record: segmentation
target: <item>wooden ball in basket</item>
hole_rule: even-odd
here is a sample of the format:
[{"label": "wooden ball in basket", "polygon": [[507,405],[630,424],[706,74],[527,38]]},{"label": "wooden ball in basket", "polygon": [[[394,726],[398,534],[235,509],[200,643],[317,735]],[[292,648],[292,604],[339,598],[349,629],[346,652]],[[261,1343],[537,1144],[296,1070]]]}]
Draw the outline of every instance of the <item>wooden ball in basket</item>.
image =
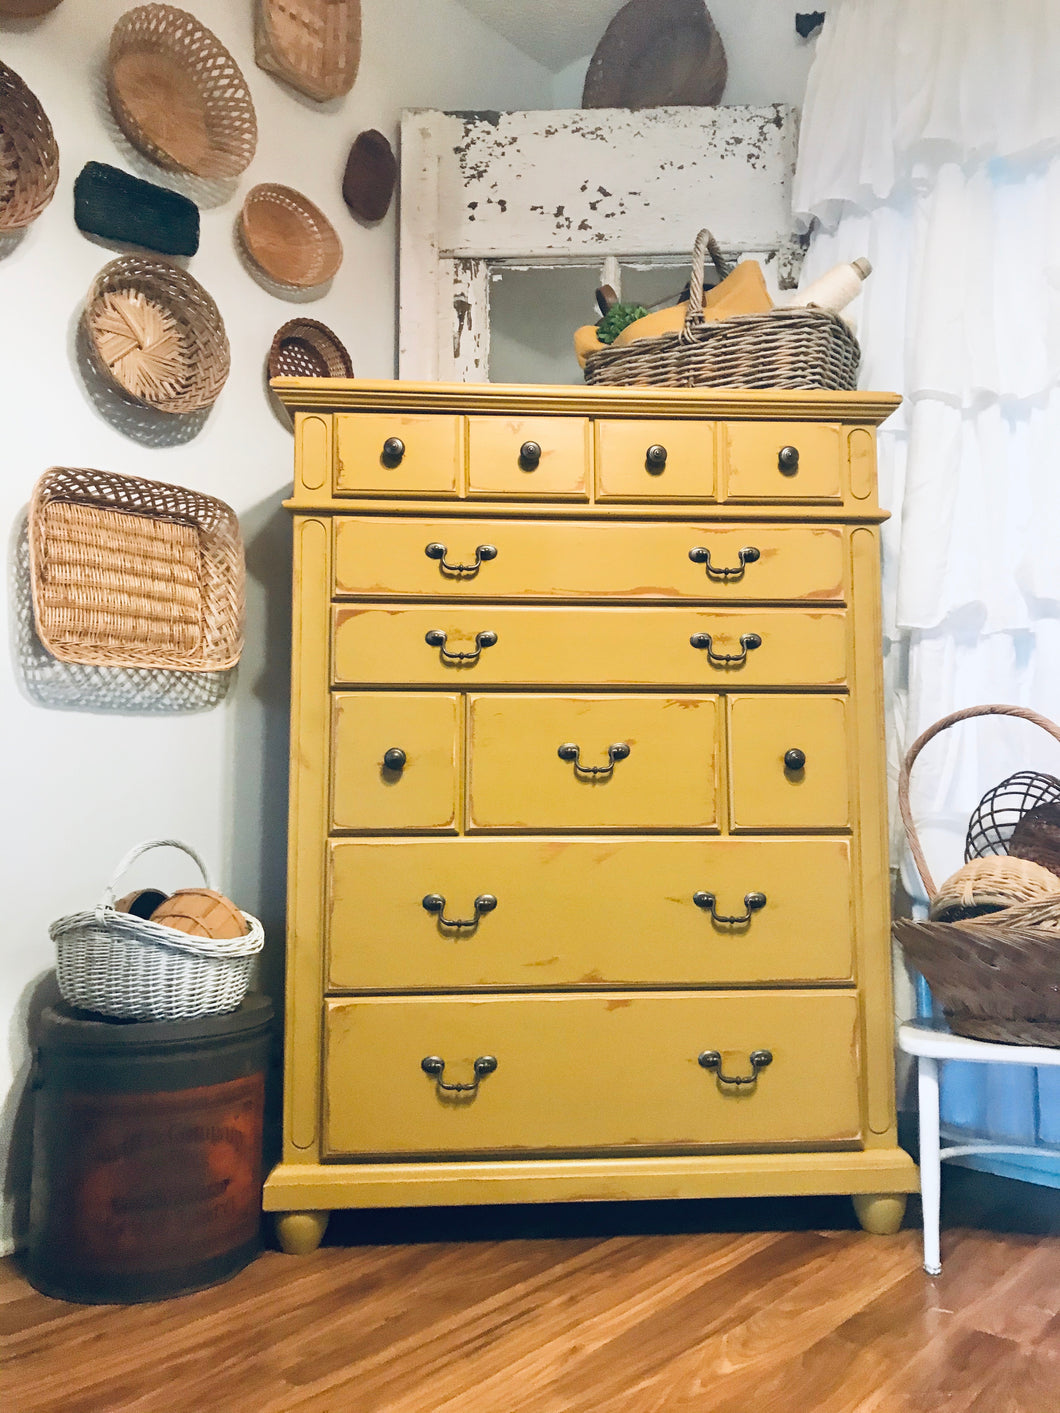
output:
[{"label": "wooden ball in basket", "polygon": [[191,935],[219,940],[244,936],[249,930],[245,917],[232,901],[217,891],[204,888],[188,888],[178,890],[159,905],[151,915],[151,920]]},{"label": "wooden ball in basket", "polygon": [[1009,840],[1008,849],[1010,855],[1033,862],[1060,876],[1060,802],[1053,801],[1041,804],[1027,811],[1017,823]]},{"label": "wooden ball in basket", "polygon": [[145,888],[130,892],[116,902],[115,911],[127,913],[145,920],[151,918],[156,909],[167,899],[168,895],[160,890],[151,888]]}]

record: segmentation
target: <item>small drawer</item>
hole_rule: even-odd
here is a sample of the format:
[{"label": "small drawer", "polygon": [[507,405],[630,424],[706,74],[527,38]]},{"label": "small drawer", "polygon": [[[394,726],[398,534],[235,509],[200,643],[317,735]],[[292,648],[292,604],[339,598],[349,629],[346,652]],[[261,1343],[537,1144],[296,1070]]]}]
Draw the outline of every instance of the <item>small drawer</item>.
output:
[{"label": "small drawer", "polygon": [[597,498],[602,501],[651,501],[655,500],[712,501],[716,499],[715,430],[713,423],[694,421],[670,421],[658,423],[617,420],[599,420],[596,425]]},{"label": "small drawer", "polygon": [[457,696],[430,694],[371,694],[345,693],[334,696],[332,711],[332,768],[331,829],[352,831],[419,830],[455,832],[459,805],[458,742],[462,703]]},{"label": "small drawer", "polygon": [[734,688],[745,686],[840,686],[846,679],[846,615],[841,608],[720,607],[715,609],[578,607],[569,608],[442,604],[429,607],[340,607],[335,610],[334,680],[350,685],[591,687]]},{"label": "small drawer", "polygon": [[667,830],[716,830],[718,826],[718,703],[715,697],[492,696],[470,698],[470,783],[467,826],[472,831]]},{"label": "small drawer", "polygon": [[706,987],[849,982],[853,977],[850,848],[847,838],[739,839],[471,838],[458,839],[333,840],[329,848],[328,988],[333,991],[451,991],[484,988],[667,986]]},{"label": "small drawer", "polygon": [[680,525],[567,520],[548,524],[501,519],[340,517],[335,520],[334,595],[340,598],[416,598],[546,600],[614,598],[641,600],[690,599],[721,602],[799,600],[827,603],[845,600],[844,530],[836,526],[775,526],[711,523]]},{"label": "small drawer", "polygon": [[337,415],[335,419],[336,437],[335,495],[403,497],[407,496],[456,497],[460,490],[463,455],[463,418],[445,415],[362,414]]},{"label": "small drawer", "polygon": [[737,422],[721,425],[719,438],[727,475],[727,500],[751,500],[835,502],[843,500],[845,448],[839,425],[799,422]]},{"label": "small drawer", "polygon": [[728,701],[731,798],[731,826],[733,830],[774,830],[839,829],[849,827],[851,817],[847,769],[846,698],[826,696],[773,696],[769,697],[732,697]]},{"label": "small drawer", "polygon": [[549,498],[587,500],[591,424],[587,419],[555,417],[510,418],[506,417],[469,417],[468,422],[468,495],[472,498],[506,497]]},{"label": "small drawer", "polygon": [[324,1143],[326,1155],[478,1154],[663,1150],[692,1152],[721,1147],[748,1149],[799,1145],[857,1146],[861,1131],[858,1090],[859,1020],[855,994],[810,991],[634,994],[614,991],[594,994],[333,999],[325,1007]]}]

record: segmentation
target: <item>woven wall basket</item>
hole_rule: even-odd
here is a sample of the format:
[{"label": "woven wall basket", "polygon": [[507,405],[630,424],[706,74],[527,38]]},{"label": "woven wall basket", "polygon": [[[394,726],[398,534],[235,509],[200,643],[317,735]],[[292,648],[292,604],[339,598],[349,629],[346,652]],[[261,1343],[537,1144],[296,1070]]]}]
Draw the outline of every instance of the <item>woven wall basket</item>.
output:
[{"label": "woven wall basket", "polygon": [[587,356],[584,377],[590,385],[685,387],[699,386],[762,389],[840,390],[855,388],[860,355],[859,343],[846,323],[835,313],[816,308],[778,309],[767,313],[736,316],[716,322],[704,322],[702,315],[703,269],[708,249],[722,277],[726,271],[710,231],[699,231],[693,253],[688,312],[682,331],[638,339],[624,346],[606,348]]},{"label": "woven wall basket", "polygon": [[327,217],[306,197],[292,188],[274,183],[256,185],[246,196],[240,215],[238,227],[243,246],[250,260],[273,281],[294,288],[313,288],[332,278],[341,265],[343,253],[341,241]]},{"label": "woven wall basket", "polygon": [[[987,915],[954,922],[895,920],[893,930],[911,966],[922,973],[955,1034],[991,1041],[1060,1047],[1060,893],[1041,901],[1020,903]],[[1060,742],[1060,726],[1024,707],[991,704],[965,709],[942,718],[915,740],[906,756],[899,779],[899,804],[911,852],[930,899],[938,896],[912,817],[909,792],[910,771],[919,753],[934,736],[951,725],[976,716],[995,715],[1023,718],[1034,723]]]},{"label": "woven wall basket", "polygon": [[112,240],[141,246],[164,254],[190,256],[195,254],[199,245],[200,221],[198,207],[186,197],[103,163],[87,162],[74,182],[74,220],[80,230]]},{"label": "woven wall basket", "polygon": [[225,502],[182,487],[95,470],[57,467],[47,471],[34,488],[29,515],[30,564],[33,606],[38,635],[45,648],[59,660],[100,666],[172,669],[197,672],[225,670],[235,665],[242,651],[245,589],[244,549],[236,515]]},{"label": "woven wall basket", "polygon": [[216,400],[228,375],[230,360],[229,344],[219,310],[207,291],[188,273],[167,263],[131,255],[111,261],[98,275],[90,291],[83,316],[90,349],[100,370],[125,394],[138,403],[169,413],[189,413],[207,408]]},{"label": "woven wall basket", "polygon": [[275,334],[268,354],[267,369],[269,378],[282,377],[353,377],[352,361],[347,350],[334,332],[318,321],[298,318],[287,322]]},{"label": "woven wall basket", "polygon": [[59,176],[59,154],[51,124],[35,95],[14,71],[0,61],[0,233],[24,228],[33,222],[52,199]]},{"label": "woven wall basket", "polygon": [[361,0],[256,0],[255,19],[255,57],[259,67],[278,76],[304,95],[321,102],[341,96],[351,89],[358,70],[361,46]]},{"label": "woven wall basket", "polygon": [[62,0],[0,0],[0,14],[15,17],[37,17],[56,9]]},{"label": "woven wall basket", "polygon": [[119,19],[112,32],[108,59],[108,94],[115,119],[132,145],[161,166],[207,178],[226,178],[238,175],[249,165],[257,146],[257,122],[251,96],[239,66],[215,35],[190,14],[167,4],[146,4],[130,10]]}]

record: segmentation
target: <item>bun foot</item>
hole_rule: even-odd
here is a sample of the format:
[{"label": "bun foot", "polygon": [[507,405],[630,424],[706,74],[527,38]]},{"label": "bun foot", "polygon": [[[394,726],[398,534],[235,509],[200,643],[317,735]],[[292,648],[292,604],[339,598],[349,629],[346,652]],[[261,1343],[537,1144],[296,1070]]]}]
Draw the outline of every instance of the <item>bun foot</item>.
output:
[{"label": "bun foot", "polygon": [[299,1212],[276,1213],[275,1227],[280,1246],[285,1253],[293,1255],[308,1255],[317,1249],[324,1235],[330,1215],[330,1211],[303,1211]]},{"label": "bun foot", "polygon": [[884,1194],[852,1194],[852,1201],[857,1218],[864,1231],[877,1235],[893,1235],[899,1232],[906,1208],[907,1196],[903,1193],[886,1193]]}]

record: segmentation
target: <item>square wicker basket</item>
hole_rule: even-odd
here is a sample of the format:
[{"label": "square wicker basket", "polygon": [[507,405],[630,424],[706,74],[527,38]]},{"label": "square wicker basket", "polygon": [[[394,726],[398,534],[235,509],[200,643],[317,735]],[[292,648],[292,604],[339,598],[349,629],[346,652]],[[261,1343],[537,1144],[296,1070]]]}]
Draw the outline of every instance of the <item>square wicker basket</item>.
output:
[{"label": "square wicker basket", "polygon": [[103,471],[55,467],[38,480],[30,503],[29,532],[33,607],[38,635],[45,648],[57,659],[91,665],[207,672],[228,669],[238,661],[243,645],[245,571],[242,541],[235,512],[222,501],[184,488]]}]

